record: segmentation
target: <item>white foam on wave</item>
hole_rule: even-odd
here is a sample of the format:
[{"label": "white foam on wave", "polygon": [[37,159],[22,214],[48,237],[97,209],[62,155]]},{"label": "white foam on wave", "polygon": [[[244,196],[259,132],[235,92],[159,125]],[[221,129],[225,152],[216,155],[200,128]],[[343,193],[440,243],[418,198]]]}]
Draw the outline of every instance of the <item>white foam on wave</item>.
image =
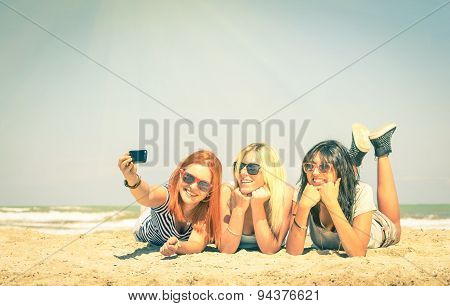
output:
[{"label": "white foam on wave", "polygon": [[134,226],[137,220],[133,219],[126,219],[118,221],[110,221],[102,223],[92,222],[85,222],[75,223],[67,225],[54,224],[32,223],[25,224],[21,223],[10,223],[5,227],[12,228],[26,228],[34,230],[38,232],[49,234],[83,234],[102,231],[129,230],[131,230]]},{"label": "white foam on wave", "polygon": [[[7,208],[3,207],[0,211],[0,226],[4,227],[25,228],[29,228],[40,232],[52,234],[83,234],[92,229],[92,231],[110,231],[117,230],[132,229],[136,221],[136,218],[131,218],[119,220],[114,220],[119,215],[118,211],[98,212],[61,211],[55,210],[51,210],[47,212],[30,211],[30,208]],[[430,215],[423,218],[401,218],[402,227],[408,228],[425,229],[450,229],[450,219],[437,219]]]},{"label": "white foam on wave", "polygon": [[3,212],[13,212],[18,213],[30,211],[30,208],[18,208],[4,207],[0,207],[0,213]]},{"label": "white foam on wave", "polygon": [[49,212],[23,212],[19,213],[15,212],[0,212],[0,222],[5,223],[14,221],[25,222],[59,222],[63,221],[68,222],[90,222],[101,221],[116,214],[116,212],[90,213],[74,212],[69,212],[51,211]]},{"label": "white foam on wave", "polygon": [[59,211],[84,211],[88,209],[89,209],[89,207],[75,206],[51,206],[49,207],[50,211],[54,210]]},{"label": "white foam on wave", "polygon": [[450,229],[450,219],[423,219],[407,218],[403,218],[405,219],[401,219],[401,226],[403,227],[412,228],[433,229]]}]

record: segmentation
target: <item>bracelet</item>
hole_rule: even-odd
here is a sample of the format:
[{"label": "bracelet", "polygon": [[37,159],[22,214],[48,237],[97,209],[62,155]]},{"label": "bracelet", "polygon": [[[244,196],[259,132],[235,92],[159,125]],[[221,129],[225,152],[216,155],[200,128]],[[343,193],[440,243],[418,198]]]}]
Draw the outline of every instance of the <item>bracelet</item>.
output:
[{"label": "bracelet", "polygon": [[226,228],[228,232],[230,232],[232,235],[237,236],[241,236],[238,234],[233,232],[229,227],[228,225],[227,228]]},{"label": "bracelet", "polygon": [[308,227],[304,227],[300,225],[299,225],[295,219],[294,217],[294,225],[296,226],[301,230],[305,230],[306,232],[307,228]]},{"label": "bracelet", "polygon": [[138,177],[138,181],[135,185],[131,186],[128,184],[127,180],[124,180],[124,184],[126,188],[127,187],[130,189],[136,189],[141,183],[141,177],[137,174],[136,174]]}]

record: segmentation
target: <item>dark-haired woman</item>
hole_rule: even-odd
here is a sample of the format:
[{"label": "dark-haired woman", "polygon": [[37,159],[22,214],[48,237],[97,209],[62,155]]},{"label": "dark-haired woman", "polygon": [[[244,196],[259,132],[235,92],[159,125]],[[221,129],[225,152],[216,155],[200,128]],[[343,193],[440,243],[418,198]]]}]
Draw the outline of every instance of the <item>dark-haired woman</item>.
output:
[{"label": "dark-haired woman", "polygon": [[[367,248],[373,248],[386,247],[397,243],[400,239],[400,213],[398,199],[391,167],[388,155],[392,152],[391,145],[391,138],[396,128],[396,124],[389,124],[371,134],[367,128],[360,124],[353,124],[352,129],[352,147],[349,151],[337,141],[324,141],[316,145],[304,157],[298,191],[293,200],[296,206],[286,246],[288,254],[297,255],[303,253],[306,233],[309,224],[311,238],[315,246],[321,249],[345,250],[348,256],[365,256]],[[364,156],[370,150],[370,142],[374,146],[378,167],[378,184],[377,188],[378,208],[376,208],[371,187],[359,180],[358,169]]]}]

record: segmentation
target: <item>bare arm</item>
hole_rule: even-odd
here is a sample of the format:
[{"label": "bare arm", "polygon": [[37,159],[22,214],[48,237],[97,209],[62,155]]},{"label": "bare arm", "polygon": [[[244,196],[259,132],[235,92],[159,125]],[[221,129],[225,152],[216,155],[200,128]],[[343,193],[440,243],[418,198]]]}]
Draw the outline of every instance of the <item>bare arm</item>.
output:
[{"label": "bare arm", "polygon": [[372,212],[364,213],[356,217],[353,223],[353,228],[346,218],[339,204],[338,199],[340,180],[339,178],[335,183],[329,182],[323,185],[320,189],[320,194],[322,202],[325,204],[330,215],[344,249],[349,256],[365,256],[370,235]]},{"label": "bare arm", "polygon": [[339,203],[334,203],[333,207],[328,208],[329,211],[340,240],[344,249],[349,256],[366,256],[367,247],[370,237],[371,224],[372,218],[372,211],[360,215],[356,217],[353,223],[353,226],[348,222],[339,205]]},{"label": "bare arm", "polygon": [[180,246],[178,248],[176,252],[178,254],[188,254],[199,253],[203,251],[208,243],[208,235],[206,231],[206,227],[204,225],[201,230],[202,231],[193,230],[187,242],[180,242]]},{"label": "bare arm", "polygon": [[[154,208],[159,206],[163,204],[167,198],[168,194],[167,189],[162,186],[158,185],[150,185],[145,182],[142,179],[140,185],[134,189],[130,189],[132,194],[138,203],[145,206]],[[137,165],[133,164],[131,156],[127,153],[125,153],[119,158],[118,163],[118,167],[122,172],[124,177],[127,181],[129,186],[133,186],[138,183],[139,179],[137,173]]]},{"label": "bare arm", "polygon": [[286,246],[286,250],[288,254],[293,255],[298,255],[303,253],[307,230],[307,224],[309,213],[311,208],[304,206],[298,205],[295,216],[293,216],[293,220],[287,241]]},{"label": "bare arm", "polygon": [[[159,206],[165,203],[168,195],[168,190],[164,187],[160,185],[150,185],[146,183],[146,182],[142,180],[140,185],[135,189],[130,189],[131,193],[139,204],[149,207],[154,208]],[[131,185],[131,183],[128,184]]]},{"label": "bare arm", "polygon": [[170,237],[164,245],[160,249],[160,253],[165,256],[171,256],[175,254],[183,255],[184,254],[191,254],[198,253],[202,252],[205,248],[209,240],[209,236],[206,230],[206,226],[203,224],[200,230],[193,230],[188,240],[189,241],[180,241],[175,237]]},{"label": "bare arm", "polygon": [[277,234],[273,233],[273,232],[269,225],[264,207],[264,203],[267,199],[263,197],[259,198],[252,198],[251,203],[252,212],[252,216],[256,239],[261,252],[268,254],[273,254],[279,251],[286,235],[289,225],[289,220],[288,216],[290,212],[292,203],[293,190],[290,186],[286,186],[284,195],[283,203],[277,204],[283,206],[283,222],[279,231]]},{"label": "bare arm", "polygon": [[297,206],[296,214],[292,221],[291,229],[289,235],[286,246],[286,250],[289,254],[294,255],[298,255],[303,253],[306,234],[307,224],[308,218],[311,208],[315,206],[320,200],[320,194],[317,188],[309,184],[307,184],[302,194],[299,202]]},{"label": "bare arm", "polygon": [[[217,246],[220,252],[230,254],[235,253],[240,243],[243,228],[245,213],[249,205],[250,199],[241,194],[238,188],[232,191],[230,187],[223,183],[221,191],[220,207],[221,209],[220,213],[221,217],[222,227],[221,239]],[[233,196],[235,199],[234,207],[230,207],[230,201]]]}]

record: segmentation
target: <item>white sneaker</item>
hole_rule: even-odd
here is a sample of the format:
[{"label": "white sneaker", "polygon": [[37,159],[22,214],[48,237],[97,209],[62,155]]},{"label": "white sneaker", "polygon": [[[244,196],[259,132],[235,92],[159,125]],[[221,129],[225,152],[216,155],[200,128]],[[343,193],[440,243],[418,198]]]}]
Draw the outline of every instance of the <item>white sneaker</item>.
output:
[{"label": "white sneaker", "polygon": [[392,129],[396,128],[396,124],[395,123],[391,123],[383,126],[377,130],[370,133],[369,138],[371,140],[378,138],[382,136]]},{"label": "white sneaker", "polygon": [[354,123],[352,126],[352,135],[355,142],[356,147],[362,152],[367,153],[370,149],[371,145],[370,143],[369,136],[370,132],[368,128],[362,124],[358,123]]}]

